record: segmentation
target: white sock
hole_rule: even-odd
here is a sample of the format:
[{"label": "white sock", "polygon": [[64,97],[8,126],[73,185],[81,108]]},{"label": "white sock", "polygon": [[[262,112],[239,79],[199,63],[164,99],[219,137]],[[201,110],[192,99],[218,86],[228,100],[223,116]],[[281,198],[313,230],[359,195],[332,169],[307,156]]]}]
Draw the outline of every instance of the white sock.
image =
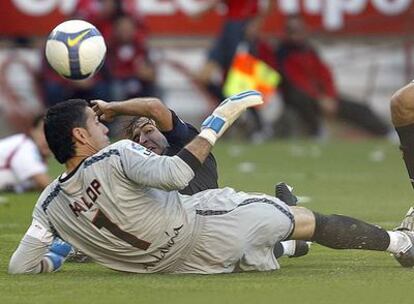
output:
[{"label": "white sock", "polygon": [[289,241],[285,241],[281,242],[281,243],[283,247],[283,256],[293,256],[295,252],[296,245],[295,240],[287,240]]},{"label": "white sock", "polygon": [[405,252],[413,245],[410,239],[407,235],[402,232],[398,231],[387,231],[389,235],[390,239],[390,243],[386,251],[387,251],[394,254],[398,254],[404,252]]}]

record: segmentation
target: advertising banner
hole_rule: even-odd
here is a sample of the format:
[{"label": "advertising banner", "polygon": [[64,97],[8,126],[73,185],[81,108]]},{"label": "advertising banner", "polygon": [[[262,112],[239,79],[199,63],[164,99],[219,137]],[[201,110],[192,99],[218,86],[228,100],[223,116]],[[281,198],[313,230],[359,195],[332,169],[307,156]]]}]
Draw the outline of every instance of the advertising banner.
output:
[{"label": "advertising banner", "polygon": [[[299,13],[304,16],[305,20],[314,31],[325,31],[332,34],[367,35],[389,35],[414,33],[414,0],[268,0],[275,1],[275,9],[270,14],[264,30],[269,33],[280,33],[286,15]],[[150,31],[152,35],[173,35],[177,36],[212,35],[218,30],[223,19],[223,10],[219,6],[213,11],[198,18],[190,17],[196,12],[203,8],[210,0],[126,0],[134,12],[144,17]],[[1,0],[0,4],[0,36],[19,36],[46,35],[55,25],[71,16],[80,2],[85,0]]]}]

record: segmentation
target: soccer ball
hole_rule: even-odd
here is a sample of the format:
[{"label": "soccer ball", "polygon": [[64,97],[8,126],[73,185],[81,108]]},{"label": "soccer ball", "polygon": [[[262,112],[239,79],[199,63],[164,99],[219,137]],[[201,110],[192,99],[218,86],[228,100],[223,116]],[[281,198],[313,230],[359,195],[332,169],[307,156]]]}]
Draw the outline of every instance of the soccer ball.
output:
[{"label": "soccer ball", "polygon": [[82,20],[72,20],[61,23],[53,29],[48,38],[46,44],[45,53],[47,60],[53,69],[60,75],[68,79],[77,80],[84,79],[93,76],[100,68],[104,62],[106,51],[106,47],[105,42],[101,34],[94,25]]}]

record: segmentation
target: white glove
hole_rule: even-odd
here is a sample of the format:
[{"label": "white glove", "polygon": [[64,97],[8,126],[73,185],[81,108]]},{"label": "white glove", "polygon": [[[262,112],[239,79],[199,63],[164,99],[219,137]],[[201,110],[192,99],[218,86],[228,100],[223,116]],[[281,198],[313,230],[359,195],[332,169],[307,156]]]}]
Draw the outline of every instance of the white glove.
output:
[{"label": "white glove", "polygon": [[230,97],[226,99],[214,110],[212,114],[205,119],[201,126],[201,131],[199,135],[208,141],[212,146],[216,141],[233,123],[248,107],[252,107],[263,103],[262,95],[258,92],[253,90],[249,90]]}]

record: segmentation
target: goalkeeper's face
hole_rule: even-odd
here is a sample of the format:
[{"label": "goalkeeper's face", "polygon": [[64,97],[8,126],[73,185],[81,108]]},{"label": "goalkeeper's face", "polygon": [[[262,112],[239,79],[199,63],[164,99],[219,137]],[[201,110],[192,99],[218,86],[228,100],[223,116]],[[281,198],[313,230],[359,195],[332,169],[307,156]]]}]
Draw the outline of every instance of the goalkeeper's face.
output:
[{"label": "goalkeeper's face", "polygon": [[158,130],[156,126],[151,123],[148,123],[136,128],[135,127],[132,140],[140,144],[155,153],[161,155],[168,146],[168,142],[163,134]]},{"label": "goalkeeper's face", "polygon": [[92,109],[88,107],[86,110],[86,129],[87,133],[83,136],[85,137],[83,140],[85,145],[89,146],[92,150],[91,151],[95,153],[102,149],[110,144],[108,136],[108,128],[100,122],[98,118]]}]

